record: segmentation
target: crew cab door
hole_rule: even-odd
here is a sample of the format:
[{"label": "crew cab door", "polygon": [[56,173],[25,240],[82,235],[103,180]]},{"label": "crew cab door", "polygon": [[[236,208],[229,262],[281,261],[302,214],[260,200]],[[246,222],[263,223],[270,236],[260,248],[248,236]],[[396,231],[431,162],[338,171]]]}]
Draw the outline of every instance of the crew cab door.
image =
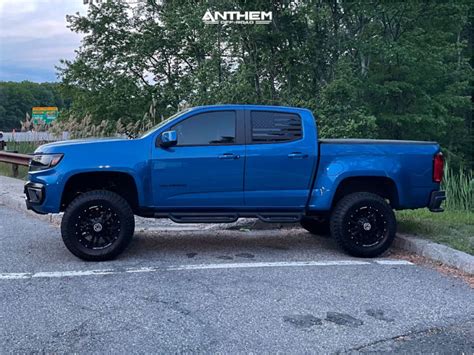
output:
[{"label": "crew cab door", "polygon": [[246,110],[246,133],[247,149],[244,184],[245,188],[245,205],[251,207],[259,207],[268,210],[273,209],[300,210],[304,208],[308,200],[317,156],[317,145],[316,130],[313,117],[308,111],[305,117],[296,112],[280,111]]},{"label": "crew cab door", "polygon": [[243,181],[245,154],[244,135],[244,112],[236,110],[202,111],[191,115],[168,129],[176,131],[177,137],[177,145],[169,148],[155,147],[152,156],[152,183],[154,204],[157,208],[166,207],[173,207],[181,209],[200,207],[204,208],[235,207],[243,206]]}]

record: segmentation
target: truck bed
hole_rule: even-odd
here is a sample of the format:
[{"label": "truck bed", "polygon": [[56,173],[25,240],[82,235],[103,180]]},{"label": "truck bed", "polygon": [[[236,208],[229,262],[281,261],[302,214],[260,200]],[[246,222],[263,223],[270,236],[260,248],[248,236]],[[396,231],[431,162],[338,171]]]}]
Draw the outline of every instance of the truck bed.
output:
[{"label": "truck bed", "polygon": [[411,208],[420,208],[428,205],[431,192],[439,189],[439,185],[432,181],[434,155],[441,150],[437,142],[364,139],[319,139],[319,161],[315,183],[309,205],[309,210],[322,210],[331,208],[331,202],[336,191],[332,188],[345,180],[354,176],[363,177],[380,177],[389,178],[393,183],[396,189],[398,200],[394,206],[398,209]]}]

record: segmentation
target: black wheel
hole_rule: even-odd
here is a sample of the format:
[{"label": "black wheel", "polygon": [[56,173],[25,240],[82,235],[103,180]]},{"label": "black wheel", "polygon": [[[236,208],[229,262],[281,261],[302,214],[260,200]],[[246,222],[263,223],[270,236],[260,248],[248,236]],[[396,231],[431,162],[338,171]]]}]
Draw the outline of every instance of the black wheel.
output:
[{"label": "black wheel", "polygon": [[61,232],[64,243],[70,252],[83,260],[96,261],[110,260],[117,256],[127,247],[131,240],[134,232],[134,215],[132,210],[127,201],[117,194],[106,190],[96,190],[81,194],[70,203],[65,212],[61,224]]},{"label": "black wheel", "polygon": [[374,257],[379,255],[386,251],[393,242],[396,232],[396,219],[393,211],[389,204],[382,198],[375,194],[363,192],[349,194],[341,199],[337,204],[332,214],[330,222],[331,233],[337,242],[345,251],[351,255],[361,257]]},{"label": "black wheel", "polygon": [[302,227],[312,234],[320,236],[328,236],[330,233],[329,221],[327,220],[320,220],[313,218],[304,216],[301,220],[300,223]]}]

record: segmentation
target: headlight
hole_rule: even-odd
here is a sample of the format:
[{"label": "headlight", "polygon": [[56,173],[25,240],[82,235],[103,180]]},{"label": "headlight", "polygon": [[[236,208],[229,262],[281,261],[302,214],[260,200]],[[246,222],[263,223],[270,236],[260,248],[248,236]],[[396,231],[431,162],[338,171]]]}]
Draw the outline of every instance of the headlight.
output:
[{"label": "headlight", "polygon": [[29,171],[36,171],[45,170],[53,167],[57,165],[61,160],[63,156],[63,154],[36,154],[38,155],[34,155],[30,163],[29,167]]}]

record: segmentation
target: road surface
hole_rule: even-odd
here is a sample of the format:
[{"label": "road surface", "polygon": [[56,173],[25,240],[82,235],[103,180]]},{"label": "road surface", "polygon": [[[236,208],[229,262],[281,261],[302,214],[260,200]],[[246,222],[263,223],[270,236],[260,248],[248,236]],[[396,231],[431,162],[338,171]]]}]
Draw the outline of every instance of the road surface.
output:
[{"label": "road surface", "polygon": [[389,257],[369,260],[352,258],[340,252],[331,239],[313,237],[302,229],[268,231],[212,230],[180,230],[176,227],[137,232],[130,248],[117,261],[94,263],[81,261],[68,252],[61,242],[59,229],[43,221],[0,205],[0,352],[161,352],[212,352],[233,353],[237,352],[272,353],[401,351],[406,352],[474,353],[474,292],[462,280],[443,275],[432,269]]}]

